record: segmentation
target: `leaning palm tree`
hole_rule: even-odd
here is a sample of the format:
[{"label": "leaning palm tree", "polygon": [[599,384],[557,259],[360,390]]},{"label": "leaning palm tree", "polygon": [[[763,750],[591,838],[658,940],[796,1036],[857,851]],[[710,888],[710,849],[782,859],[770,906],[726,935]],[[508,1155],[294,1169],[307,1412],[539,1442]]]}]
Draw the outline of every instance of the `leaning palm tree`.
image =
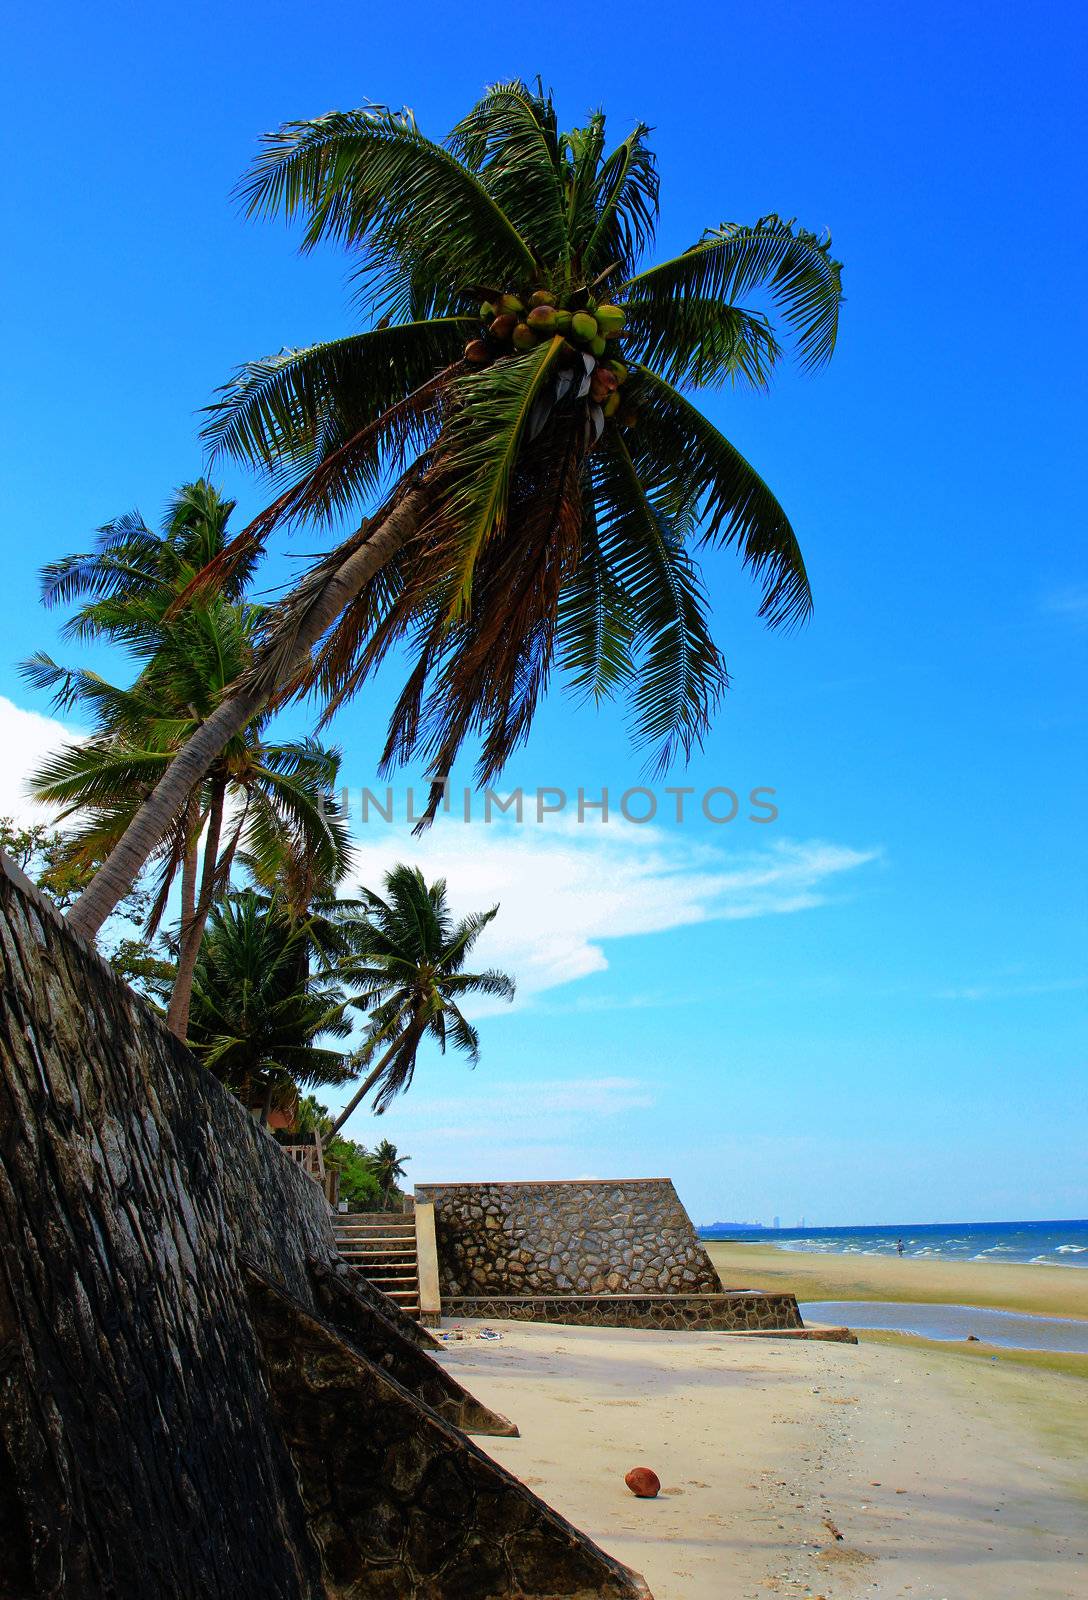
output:
[{"label": "leaning palm tree", "polygon": [[356,1063],[369,1071],[358,1089],[330,1127],[331,1139],[370,1092],[375,1089],[374,1111],[380,1114],[413,1080],[419,1046],[429,1037],[444,1053],[448,1044],[466,1054],[474,1066],[479,1056],[479,1035],[459,1008],[466,997],[484,995],[513,1000],[514,980],[497,969],[472,974],[463,970],[466,957],[499,908],[455,920],[449,908],[445,879],[428,885],[420,871],[400,863],[385,876],[384,897],[365,887],[360,891],[364,909],[358,932],[359,952],[338,965],[339,980],[354,993],[352,1003],[369,1012],[368,1029]]},{"label": "leaning palm tree", "polygon": [[[122,688],[85,669],[64,667],[42,652],[22,665],[34,687],[51,691],[57,709],[88,711],[96,727],[92,738],[49,757],[30,780],[36,799],[63,807],[59,817],[79,816],[68,842],[68,859],[84,867],[108,854],[184,745],[251,660],[262,610],[244,600],[241,587],[251,574],[246,562],[226,579],[224,587],[175,613],[176,597],[222,548],[232,506],[202,480],[184,487],[172,500],[161,532],[153,532],[134,514],[106,525],[93,552],[54,563],[42,573],[46,604],[80,601],[62,630],[70,639],[108,638],[136,660],[140,670],[132,686]],[[346,824],[326,802],[335,784],[340,754],[312,739],[274,744],[265,738],[266,716],[258,716],[235,735],[190,794],[175,824],[157,847],[158,882],[151,909],[149,932],[159,926],[175,876],[180,876],[181,912],[177,967],[168,1010],[168,1025],[184,1039],[197,954],[211,905],[228,881],[235,852],[284,881],[317,875],[328,881],[343,875],[348,863]]]},{"label": "leaning palm tree", "polygon": [[269,470],[285,487],[215,567],[218,582],[233,560],[248,561],[281,522],[371,509],[355,533],[315,565],[269,616],[262,655],[196,734],[70,916],[84,935],[97,930],[225,742],[267,702],[315,688],[330,716],[396,645],[408,641],[415,663],[391,719],[385,763],[423,756],[434,784],[432,805],[464,739],[479,740],[479,779],[489,781],[526,734],[557,659],[577,691],[594,699],[629,693],[634,737],[663,763],[699,744],[727,681],[693,552],[705,544],[733,544],[762,589],[760,613],[773,627],[804,620],[811,604],[804,562],[789,519],[757,472],[684,393],[687,389],[766,384],[789,339],[807,368],[829,359],[836,341],[842,281],[827,241],[775,215],[711,228],[678,257],[644,266],[658,215],[658,172],[641,123],[608,152],[603,114],[561,133],[550,96],[515,82],[492,87],[442,144],[423,135],[411,113],[374,106],[287,124],[269,138],[240,190],[248,214],[300,222],[305,249],[330,240],[350,250],[371,328],[339,340],[288,351],[243,368],[213,409],[207,432],[213,448]]}]

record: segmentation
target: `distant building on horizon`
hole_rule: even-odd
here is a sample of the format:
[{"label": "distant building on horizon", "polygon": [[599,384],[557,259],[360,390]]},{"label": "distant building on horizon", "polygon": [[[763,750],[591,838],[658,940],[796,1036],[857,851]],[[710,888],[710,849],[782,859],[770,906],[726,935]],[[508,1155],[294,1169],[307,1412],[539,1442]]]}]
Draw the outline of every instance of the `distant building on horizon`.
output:
[{"label": "distant building on horizon", "polygon": [[776,1230],[780,1228],[780,1220],[777,1215],[772,1218],[772,1228]]}]

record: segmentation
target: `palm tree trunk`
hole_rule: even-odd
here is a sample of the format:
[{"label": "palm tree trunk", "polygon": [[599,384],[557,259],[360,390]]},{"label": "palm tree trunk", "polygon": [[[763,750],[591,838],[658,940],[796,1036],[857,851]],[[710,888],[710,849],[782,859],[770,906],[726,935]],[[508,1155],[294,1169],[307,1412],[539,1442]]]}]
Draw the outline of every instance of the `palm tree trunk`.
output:
[{"label": "palm tree trunk", "polygon": [[343,1125],[381,1076],[386,1066],[400,1045],[401,1039],[398,1034],[346,1106],[332,1124],[323,1142],[323,1149],[327,1147]]},{"label": "palm tree trunk", "polygon": [[290,682],[314,646],[346,606],[407,541],[417,528],[424,501],[422,489],[410,491],[364,542],[332,574],[300,623],[275,681],[230,692],[171,762],[170,766],[68,916],[69,926],[85,939],[92,940],[108,916],[134,884],[147,859],[191,794],[230,740],[264,708],[277,686]]},{"label": "palm tree trunk", "polygon": [[181,927],[183,930],[195,913],[197,890],[199,831],[199,794],[194,792],[190,797],[187,809],[185,846],[182,861],[181,884]]},{"label": "palm tree trunk", "polygon": [[183,1043],[187,1034],[195,969],[209,912],[211,908],[220,865],[218,857],[224,811],[226,776],[221,774],[213,780],[199,896],[187,922],[183,918],[178,967],[167,1013],[167,1026]]}]

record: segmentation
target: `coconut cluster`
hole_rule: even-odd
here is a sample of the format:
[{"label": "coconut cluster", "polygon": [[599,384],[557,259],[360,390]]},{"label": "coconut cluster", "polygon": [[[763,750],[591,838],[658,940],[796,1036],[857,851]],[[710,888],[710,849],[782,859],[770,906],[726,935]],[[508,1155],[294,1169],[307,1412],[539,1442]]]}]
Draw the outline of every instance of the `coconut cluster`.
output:
[{"label": "coconut cluster", "polygon": [[619,357],[615,342],[620,338],[626,319],[622,307],[598,302],[583,290],[568,296],[545,289],[534,290],[527,303],[514,293],[504,293],[480,304],[480,313],[484,334],[465,345],[464,358],[470,365],[482,367],[501,356],[530,349],[558,335],[563,338],[572,356],[579,352],[595,358],[588,398],[601,407],[605,416],[613,416],[620,407],[619,389],[628,376],[628,369]]}]

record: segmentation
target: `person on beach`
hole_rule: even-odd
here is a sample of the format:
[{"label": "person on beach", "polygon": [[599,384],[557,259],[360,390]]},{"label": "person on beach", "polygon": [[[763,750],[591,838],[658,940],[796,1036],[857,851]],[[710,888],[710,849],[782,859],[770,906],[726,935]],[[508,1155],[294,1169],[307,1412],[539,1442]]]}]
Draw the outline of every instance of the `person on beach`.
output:
[{"label": "person on beach", "polygon": [[898,1257],[902,1257],[904,1253],[904,1244],[902,1238],[898,1238],[896,1244],[896,1249]]}]

